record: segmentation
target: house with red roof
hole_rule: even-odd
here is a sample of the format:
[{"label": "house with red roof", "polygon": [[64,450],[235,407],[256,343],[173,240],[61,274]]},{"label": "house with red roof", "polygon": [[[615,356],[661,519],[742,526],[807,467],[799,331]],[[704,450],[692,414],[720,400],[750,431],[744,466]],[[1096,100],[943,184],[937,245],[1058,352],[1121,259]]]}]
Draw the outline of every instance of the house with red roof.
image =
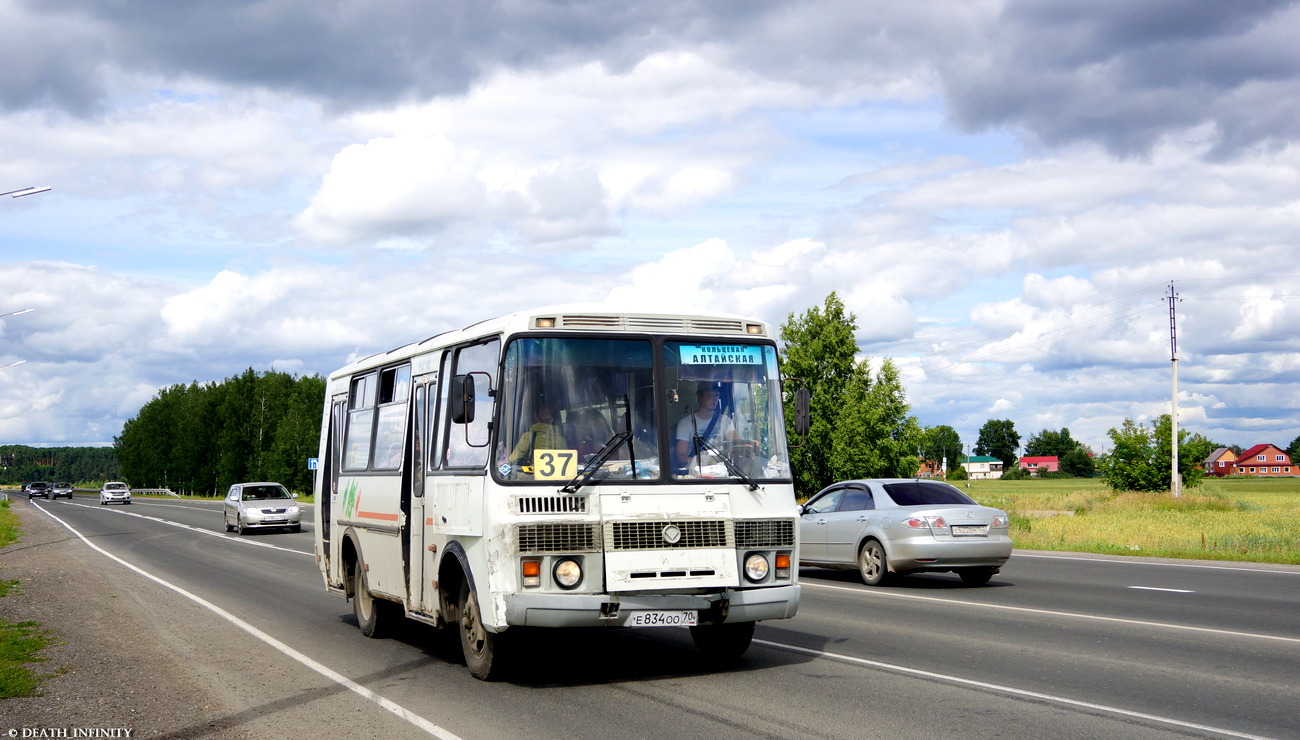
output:
[{"label": "house with red roof", "polygon": [[1059,460],[1058,456],[1031,456],[1019,458],[1018,465],[1020,468],[1031,475],[1036,475],[1047,472],[1054,472],[1059,470]]},{"label": "house with red roof", "polygon": [[1258,444],[1243,452],[1234,462],[1234,474],[1241,475],[1272,477],[1294,476],[1300,473],[1296,470],[1288,453],[1275,445],[1271,444]]}]

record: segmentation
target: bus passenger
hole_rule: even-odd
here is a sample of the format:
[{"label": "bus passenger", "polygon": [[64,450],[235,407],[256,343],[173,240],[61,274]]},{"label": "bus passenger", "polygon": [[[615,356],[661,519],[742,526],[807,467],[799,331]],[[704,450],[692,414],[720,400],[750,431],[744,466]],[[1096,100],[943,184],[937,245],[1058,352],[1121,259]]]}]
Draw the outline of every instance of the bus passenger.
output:
[{"label": "bus passenger", "polygon": [[585,461],[587,457],[596,453],[614,436],[614,432],[599,410],[592,408],[579,413],[578,420],[576,427],[578,442],[578,457],[579,461]]},{"label": "bus passenger", "polygon": [[534,413],[534,422],[530,428],[523,433],[508,458],[511,464],[531,466],[534,451],[538,449],[567,449],[567,444],[556,421],[556,413],[554,407],[548,403],[540,402]]}]

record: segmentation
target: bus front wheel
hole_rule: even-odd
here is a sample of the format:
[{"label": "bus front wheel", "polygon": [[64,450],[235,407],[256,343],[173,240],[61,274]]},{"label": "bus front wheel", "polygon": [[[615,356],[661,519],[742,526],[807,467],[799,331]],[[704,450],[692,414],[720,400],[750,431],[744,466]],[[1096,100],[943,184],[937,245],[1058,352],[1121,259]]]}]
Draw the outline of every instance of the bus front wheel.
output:
[{"label": "bus front wheel", "polygon": [[755,627],[755,622],[739,622],[708,625],[701,625],[690,627],[690,634],[698,650],[709,659],[728,661],[737,659],[746,652],[751,643]]},{"label": "bus front wheel", "polygon": [[458,631],[466,664],[473,676],[481,680],[490,681],[498,678],[502,675],[503,662],[501,658],[501,635],[487,631],[482,620],[476,594],[471,589],[467,579],[461,581],[458,599]]}]

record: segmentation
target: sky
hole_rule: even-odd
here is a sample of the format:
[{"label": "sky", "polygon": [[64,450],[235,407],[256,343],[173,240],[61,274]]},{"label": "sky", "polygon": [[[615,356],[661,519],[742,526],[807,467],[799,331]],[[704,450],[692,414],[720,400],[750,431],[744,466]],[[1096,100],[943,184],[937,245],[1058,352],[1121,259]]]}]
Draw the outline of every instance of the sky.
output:
[{"label": "sky", "polygon": [[1224,445],[1287,444],[1300,433],[1300,1],[918,0],[683,0],[640,4],[616,0],[193,0],[189,2],[0,0],[0,191],[50,185],[50,192],[0,200],[0,314],[0,338],[0,444],[107,445],[162,387],[230,378],[248,369],[325,375],[355,359],[513,310],[573,301],[752,316],[779,325],[837,294],[856,319],[860,357],[895,362],[919,423],[954,427],[970,450],[986,420],[1011,419],[1022,438],[1062,427],[1100,453],[1126,417],[1145,424],[1172,407],[1170,291],[1175,293],[1179,426]]}]

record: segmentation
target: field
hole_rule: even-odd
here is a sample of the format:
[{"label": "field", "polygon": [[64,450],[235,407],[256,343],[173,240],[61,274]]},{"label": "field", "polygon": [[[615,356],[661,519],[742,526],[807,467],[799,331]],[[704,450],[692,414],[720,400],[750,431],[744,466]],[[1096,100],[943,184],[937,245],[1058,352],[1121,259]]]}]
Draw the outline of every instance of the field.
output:
[{"label": "field", "polygon": [[1300,478],[1228,478],[1208,480],[1175,498],[1168,493],[1152,494],[1110,491],[1100,479],[1059,479],[1012,481],[969,481],[956,484],[980,503],[1004,509],[1010,514],[1012,535],[1016,548],[1162,557],[1300,564]]}]

